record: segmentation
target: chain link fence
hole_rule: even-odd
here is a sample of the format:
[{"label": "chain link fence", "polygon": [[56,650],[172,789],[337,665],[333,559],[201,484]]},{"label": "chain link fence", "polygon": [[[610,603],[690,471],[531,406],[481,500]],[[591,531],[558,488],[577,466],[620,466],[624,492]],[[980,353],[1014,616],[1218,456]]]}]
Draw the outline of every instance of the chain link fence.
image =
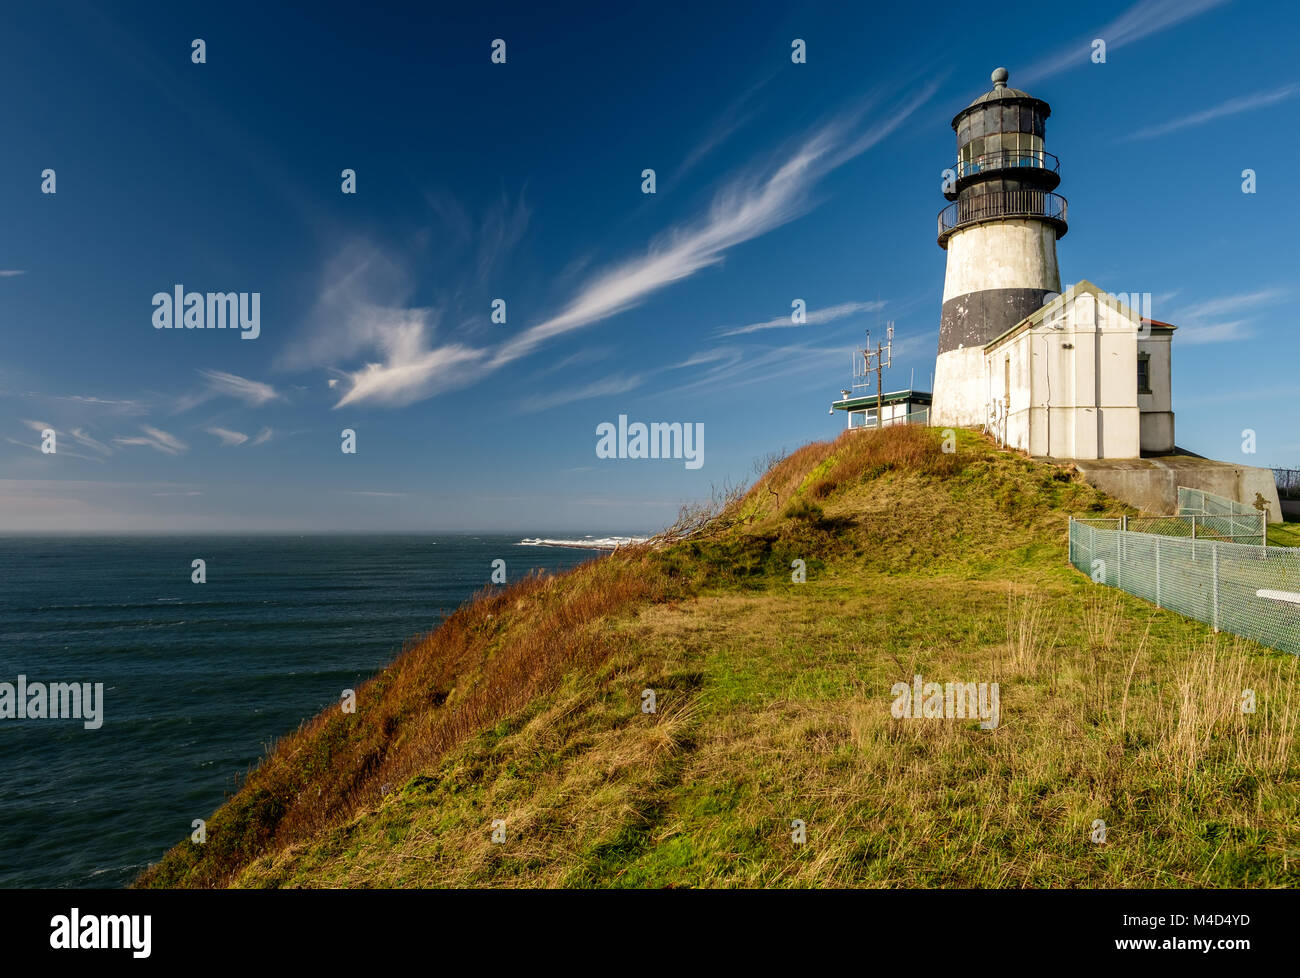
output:
[{"label": "chain link fence", "polygon": [[1240,543],[1263,545],[1266,539],[1267,513],[1246,504],[1202,490],[1179,486],[1178,491],[1178,515],[1199,518],[1205,532],[1199,535],[1212,536]]},{"label": "chain link fence", "polygon": [[1300,548],[1256,546],[1199,537],[1178,536],[1134,530],[1140,518],[1118,519],[1070,519],[1069,556],[1071,564],[1097,582],[1115,587],[1162,607],[1285,652],[1300,654]]}]

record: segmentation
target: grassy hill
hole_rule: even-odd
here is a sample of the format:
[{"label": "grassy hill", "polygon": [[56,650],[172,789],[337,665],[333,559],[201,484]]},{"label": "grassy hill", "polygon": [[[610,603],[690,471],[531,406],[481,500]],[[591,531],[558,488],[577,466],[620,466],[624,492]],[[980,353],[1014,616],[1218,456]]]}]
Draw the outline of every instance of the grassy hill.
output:
[{"label": "grassy hill", "polygon": [[[1300,884],[1300,757],[1296,660],[1093,584],[1066,563],[1066,517],[1127,511],[1064,470],[995,449],[977,435],[960,431],[955,453],[942,451],[938,431],[896,427],[802,447],[712,513],[685,513],[671,543],[619,552],[558,576],[536,577],[482,594],[359,690],[355,715],[331,709],[283,740],[209,822],[206,844],[180,843],[137,881],[140,886],[1279,886]],[[919,675],[936,682],[999,682],[1001,715],[996,730],[969,719],[895,719],[891,687]],[[1255,690],[1257,712],[1240,711],[1244,689]],[[656,713],[641,712],[644,689],[654,690]],[[806,843],[792,841],[792,821],[806,824]],[[505,842],[492,842],[493,821],[504,820]],[[794,561],[805,562],[806,583],[792,581]],[[1105,842],[1092,841],[1096,820],[1105,822]]]}]

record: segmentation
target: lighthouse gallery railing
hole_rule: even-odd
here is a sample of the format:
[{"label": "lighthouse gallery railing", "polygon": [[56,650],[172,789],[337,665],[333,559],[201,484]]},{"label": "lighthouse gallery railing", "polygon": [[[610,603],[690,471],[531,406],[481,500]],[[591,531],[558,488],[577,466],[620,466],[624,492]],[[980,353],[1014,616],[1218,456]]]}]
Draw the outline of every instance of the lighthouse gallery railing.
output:
[{"label": "lighthouse gallery railing", "polygon": [[976,157],[958,160],[955,166],[955,173],[959,179],[985,172],[1026,167],[1046,170],[1053,173],[1059,173],[1059,159],[1052,154],[1041,151],[1015,151],[1007,150],[983,154]]},{"label": "lighthouse gallery railing", "polygon": [[1041,190],[1021,189],[975,194],[959,200],[944,208],[938,215],[938,232],[941,239],[952,230],[967,224],[1011,217],[1038,217],[1066,224],[1068,202],[1061,195]]}]

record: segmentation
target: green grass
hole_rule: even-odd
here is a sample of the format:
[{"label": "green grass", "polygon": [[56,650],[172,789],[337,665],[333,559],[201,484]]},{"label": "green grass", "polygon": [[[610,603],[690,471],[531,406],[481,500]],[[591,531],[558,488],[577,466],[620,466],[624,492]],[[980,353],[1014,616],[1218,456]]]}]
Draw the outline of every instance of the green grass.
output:
[{"label": "green grass", "polygon": [[1272,546],[1300,547],[1300,523],[1294,522],[1269,524],[1267,528],[1267,543]]},{"label": "green grass", "polygon": [[[956,457],[939,452],[937,432],[895,427],[805,447],[778,463],[702,532],[669,547],[622,553],[466,608],[390,667],[347,724],[323,717],[279,746],[234,799],[211,818],[206,848],[183,843],[143,877],[140,885],[338,886],[1291,886],[1300,881],[1300,749],[1296,742],[1296,660],[1091,583],[1066,561],[1066,516],[1119,514],[1124,508],[1060,469],[1004,452],[963,431]],[[1002,715],[995,731],[963,719],[894,719],[891,687],[920,673],[928,681],[999,682]],[[489,701],[469,695],[486,687],[516,690]],[[806,844],[790,839],[794,819],[806,824]],[[790,579],[796,559],[807,565],[806,584]],[[641,712],[645,689],[654,690],[657,712]],[[506,842],[490,841],[496,819],[505,821]],[[1246,689],[1254,691],[1256,712],[1239,709]],[[473,723],[449,721],[477,702]],[[422,693],[435,673],[442,701]],[[1090,841],[1098,819],[1106,825],[1106,842]]]}]

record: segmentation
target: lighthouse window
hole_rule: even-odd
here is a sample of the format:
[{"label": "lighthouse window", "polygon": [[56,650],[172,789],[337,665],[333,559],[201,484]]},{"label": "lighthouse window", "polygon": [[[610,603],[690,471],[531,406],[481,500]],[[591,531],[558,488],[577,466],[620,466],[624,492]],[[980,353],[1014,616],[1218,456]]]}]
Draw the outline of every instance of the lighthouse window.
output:
[{"label": "lighthouse window", "polygon": [[1150,354],[1146,353],[1139,353],[1137,363],[1137,386],[1138,392],[1148,394],[1152,393],[1150,385]]}]

